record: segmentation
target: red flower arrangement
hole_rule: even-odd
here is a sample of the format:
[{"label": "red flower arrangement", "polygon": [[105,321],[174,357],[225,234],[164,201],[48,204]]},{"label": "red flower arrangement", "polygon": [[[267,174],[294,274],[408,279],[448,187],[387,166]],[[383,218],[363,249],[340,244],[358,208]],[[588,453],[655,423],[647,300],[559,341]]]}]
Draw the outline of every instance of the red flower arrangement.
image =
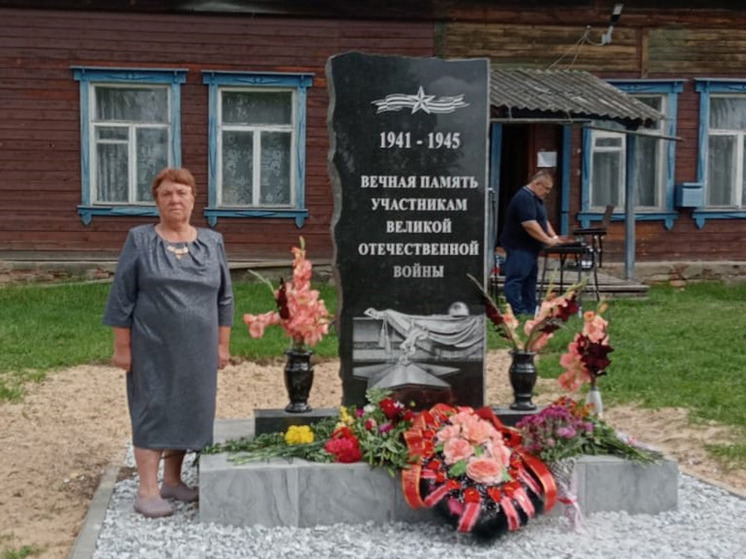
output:
[{"label": "red flower arrangement", "polygon": [[324,447],[336,462],[353,462],[363,460],[373,466],[386,467],[392,474],[408,465],[408,453],[403,440],[403,433],[410,428],[415,414],[413,410],[391,397],[389,391],[382,389],[370,389],[365,393],[369,403],[361,408],[342,406],[336,426]]},{"label": "red flower arrangement", "polygon": [[519,528],[535,515],[554,506],[556,489],[552,475],[541,461],[527,453],[520,445],[521,437],[518,431],[504,427],[491,410],[486,407],[476,411],[468,407],[453,407],[443,404],[438,404],[428,411],[421,412],[404,436],[413,464],[402,472],[402,485],[405,498],[412,508],[434,507],[462,532],[470,532],[478,536],[490,538]]},{"label": "red flower arrangement", "polygon": [[334,455],[335,462],[350,463],[360,461],[362,457],[358,439],[348,426],[344,425],[337,428],[332,434],[331,438],[325,443],[324,448],[328,453]]}]

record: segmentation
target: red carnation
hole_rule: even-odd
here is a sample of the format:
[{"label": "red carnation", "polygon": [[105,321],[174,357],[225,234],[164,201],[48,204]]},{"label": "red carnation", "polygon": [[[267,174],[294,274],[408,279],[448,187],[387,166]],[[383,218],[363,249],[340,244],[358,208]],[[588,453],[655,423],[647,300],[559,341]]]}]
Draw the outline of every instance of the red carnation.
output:
[{"label": "red carnation", "polygon": [[386,398],[380,401],[379,405],[384,414],[388,419],[393,420],[398,418],[404,408],[401,403],[397,402],[390,398]]},{"label": "red carnation", "polygon": [[361,460],[362,456],[357,438],[353,435],[347,437],[331,438],[326,442],[324,447],[327,452],[334,455],[336,462],[345,463],[353,463]]}]

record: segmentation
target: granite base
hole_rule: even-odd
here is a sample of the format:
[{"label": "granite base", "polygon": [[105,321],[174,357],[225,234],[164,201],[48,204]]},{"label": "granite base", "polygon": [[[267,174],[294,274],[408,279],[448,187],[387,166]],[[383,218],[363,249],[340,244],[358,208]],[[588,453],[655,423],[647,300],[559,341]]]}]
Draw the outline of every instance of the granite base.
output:
[{"label": "granite base", "polygon": [[[363,463],[345,464],[319,464],[296,459],[280,459],[242,464],[230,463],[227,454],[201,455],[199,466],[200,503],[199,512],[200,521],[237,526],[262,525],[267,527],[286,526],[306,527],[339,523],[381,523],[397,521],[412,522],[433,520],[435,512],[429,509],[413,510],[404,501],[399,477]],[[678,508],[678,467],[676,462],[667,459],[655,464],[644,465],[609,456],[583,456],[578,460],[575,470],[579,503],[584,514],[603,511],[622,511],[632,514],[653,514]],[[253,420],[216,421],[215,438],[217,442],[253,433]],[[560,505],[550,514],[561,514]]]}]

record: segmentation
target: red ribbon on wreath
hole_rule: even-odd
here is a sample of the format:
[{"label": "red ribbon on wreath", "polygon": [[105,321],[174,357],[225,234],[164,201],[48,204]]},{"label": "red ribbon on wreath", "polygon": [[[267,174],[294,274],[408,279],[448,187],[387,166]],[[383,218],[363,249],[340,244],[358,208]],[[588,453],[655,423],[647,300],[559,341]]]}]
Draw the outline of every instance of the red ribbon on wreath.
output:
[{"label": "red ribbon on wreath", "polygon": [[[557,490],[552,473],[541,460],[527,452],[521,445],[521,434],[516,430],[505,426],[489,407],[484,407],[476,410],[466,407],[454,407],[440,403],[418,415],[410,428],[404,435],[412,463],[402,474],[402,487],[405,500],[413,509],[433,507],[448,497],[448,509],[458,516],[457,529],[461,532],[470,532],[480,516],[485,502],[481,492],[473,486],[463,487],[460,480],[448,477],[448,471],[437,453],[437,433],[450,417],[462,411],[468,411],[489,422],[502,435],[504,443],[511,451],[509,472],[513,480],[487,486],[483,490],[489,498],[505,514],[509,531],[517,530],[521,525],[519,510],[529,519],[537,512],[525,488],[544,500],[544,510],[549,511],[556,504]],[[431,490],[423,497],[421,493],[421,480],[427,480]]]}]

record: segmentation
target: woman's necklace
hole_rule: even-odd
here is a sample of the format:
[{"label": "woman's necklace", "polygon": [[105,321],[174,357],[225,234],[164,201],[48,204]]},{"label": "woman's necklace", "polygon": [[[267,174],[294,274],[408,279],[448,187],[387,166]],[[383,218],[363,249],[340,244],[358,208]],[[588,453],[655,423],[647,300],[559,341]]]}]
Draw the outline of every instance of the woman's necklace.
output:
[{"label": "woman's necklace", "polygon": [[173,242],[166,239],[163,235],[163,231],[158,231],[158,227],[156,230],[164,241],[167,251],[171,252],[180,261],[184,255],[189,253],[188,241],[175,241]]},{"label": "woman's necklace", "polygon": [[175,246],[167,242],[166,243],[166,249],[170,252],[174,254],[179,261],[184,255],[189,253],[189,249],[187,245],[179,246]]}]

